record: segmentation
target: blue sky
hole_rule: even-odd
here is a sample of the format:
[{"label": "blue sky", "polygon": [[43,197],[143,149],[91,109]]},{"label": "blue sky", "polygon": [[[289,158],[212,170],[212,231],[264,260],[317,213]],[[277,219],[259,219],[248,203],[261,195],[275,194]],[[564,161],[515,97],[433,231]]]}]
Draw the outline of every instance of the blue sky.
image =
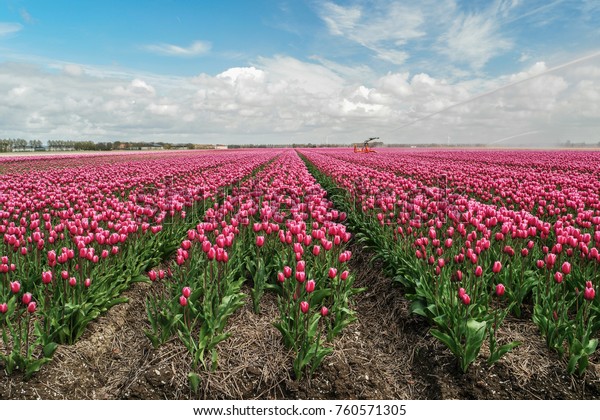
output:
[{"label": "blue sky", "polygon": [[[28,138],[142,139],[224,143],[310,141],[348,142],[371,133],[384,133],[389,141],[452,141],[493,143],[513,135],[509,143],[550,143],[567,139],[597,141],[599,88],[600,1],[542,1],[506,0],[486,1],[430,0],[420,1],[288,1],[266,0],[240,1],[31,1],[3,0],[0,7],[0,137],[17,136]],[[496,92],[461,106],[456,105],[487,92]]]}]

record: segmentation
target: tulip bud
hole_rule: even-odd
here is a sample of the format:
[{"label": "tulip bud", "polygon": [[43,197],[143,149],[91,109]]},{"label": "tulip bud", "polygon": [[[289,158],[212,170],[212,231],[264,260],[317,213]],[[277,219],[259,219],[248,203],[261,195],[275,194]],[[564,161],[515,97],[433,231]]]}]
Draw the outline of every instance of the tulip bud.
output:
[{"label": "tulip bud", "polygon": [[308,312],[309,308],[309,303],[305,301],[302,301],[300,304],[300,308],[303,314],[306,314]]},{"label": "tulip bud", "polygon": [[471,303],[471,300],[469,295],[465,293],[461,298],[463,304],[468,305]]},{"label": "tulip bud", "polygon": [[186,286],[187,287],[183,287],[182,291],[182,295],[186,298],[189,298],[191,294],[192,293],[191,288]]},{"label": "tulip bud", "polygon": [[287,266],[285,266],[283,270],[283,275],[284,273],[285,278],[290,278],[292,274],[292,270],[291,267]]},{"label": "tulip bud", "polygon": [[502,283],[498,283],[500,284],[497,284],[495,289],[496,293],[496,295],[500,297],[504,295],[505,291],[505,287]]},{"label": "tulip bud", "polygon": [[495,261],[493,265],[492,271],[496,274],[500,272],[502,267],[502,265],[500,261]]},{"label": "tulip bud", "polygon": [[76,278],[74,277],[70,277],[69,281],[69,285],[72,287],[75,287],[77,283]]},{"label": "tulip bud", "polygon": [[326,317],[328,315],[329,311],[327,307],[323,306],[321,309],[321,316]]},{"label": "tulip bud", "polygon": [[344,271],[340,274],[340,278],[343,282],[344,281],[348,278],[349,274],[350,273],[346,270]]},{"label": "tulip bud", "polygon": [[24,305],[28,305],[31,302],[32,298],[32,294],[28,292],[22,296],[22,302]]},{"label": "tulip bud", "polygon": [[27,310],[30,314],[35,312],[36,310],[37,305],[36,302],[30,302],[28,305]]},{"label": "tulip bud", "polygon": [[305,287],[307,293],[311,293],[314,291],[315,287],[315,281],[311,279],[306,282]]},{"label": "tulip bud", "polygon": [[563,274],[560,272],[555,272],[555,273],[554,277],[556,282],[560,284],[563,280]]},{"label": "tulip bud", "polygon": [[305,281],[306,277],[306,273],[302,271],[298,271],[300,272],[296,272],[296,279],[299,283],[303,283]]},{"label": "tulip bud", "polygon": [[50,271],[46,271],[42,273],[42,283],[46,285],[52,282],[52,272]]},{"label": "tulip bud", "polygon": [[568,275],[571,271],[571,265],[570,263],[565,261],[562,265],[561,270],[563,274]]},{"label": "tulip bud", "polygon": [[264,245],[265,237],[263,236],[257,236],[256,239],[256,244],[258,247],[262,247]]},{"label": "tulip bud", "polygon": [[21,287],[20,283],[17,281],[13,281],[15,282],[10,282],[10,287],[11,291],[13,294],[17,294],[20,291]]},{"label": "tulip bud", "polygon": [[328,272],[328,274],[329,278],[333,279],[334,278],[337,276],[337,269],[333,267],[331,267]]},{"label": "tulip bud", "polygon": [[296,269],[297,272],[301,272],[305,271],[305,265],[306,267],[305,261],[301,260],[297,262]]},{"label": "tulip bud", "polygon": [[586,287],[584,291],[584,298],[589,301],[590,301],[594,300],[595,296],[595,289],[592,287]]},{"label": "tulip bud", "polygon": [[312,250],[312,254],[315,256],[318,256],[320,254],[320,250],[321,250],[320,246],[316,245],[315,245]]},{"label": "tulip bud", "polygon": [[8,307],[7,303],[3,303],[1,304],[0,305],[0,314],[4,314],[8,311]]},{"label": "tulip bud", "polygon": [[283,283],[284,283],[284,282],[286,278],[283,272],[278,272],[277,274],[277,278],[278,282]]},{"label": "tulip bud", "polygon": [[180,305],[185,307],[186,305],[187,307],[188,302],[186,297],[182,295],[181,297],[180,295],[179,301]]},{"label": "tulip bud", "polygon": [[483,273],[483,270],[481,266],[477,266],[475,270],[475,276],[477,277],[481,277]]},{"label": "tulip bud", "polygon": [[85,288],[89,288],[91,285],[91,280],[90,278],[86,278],[84,281],[84,284]]},{"label": "tulip bud", "polygon": [[148,272],[149,279],[154,282],[157,278],[157,274],[155,270],[152,270]]}]

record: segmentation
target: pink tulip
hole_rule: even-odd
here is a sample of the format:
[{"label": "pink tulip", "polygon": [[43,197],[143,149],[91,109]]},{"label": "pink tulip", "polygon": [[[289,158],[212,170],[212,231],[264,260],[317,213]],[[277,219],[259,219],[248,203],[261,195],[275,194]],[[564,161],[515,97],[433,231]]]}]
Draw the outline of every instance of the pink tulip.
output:
[{"label": "pink tulip", "polygon": [[329,278],[333,279],[334,278],[337,276],[337,269],[333,267],[330,267],[328,273]]},{"label": "pink tulip", "polygon": [[505,291],[505,287],[502,283],[498,283],[500,284],[497,284],[495,289],[496,295],[500,297],[504,295]]},{"label": "pink tulip", "polygon": [[187,287],[183,287],[182,291],[182,295],[186,298],[189,298],[191,294],[192,293],[191,288],[186,286]]},{"label": "pink tulip", "polygon": [[263,236],[257,236],[256,239],[256,244],[258,247],[262,247],[264,245],[265,237]]},{"label": "pink tulip", "polygon": [[481,266],[477,266],[475,270],[475,276],[477,277],[481,277],[483,273],[483,270]]},{"label": "pink tulip", "polygon": [[183,295],[179,297],[179,301],[180,305],[184,307],[187,306],[188,302],[187,298]]},{"label": "pink tulip", "polygon": [[327,307],[323,306],[321,309],[321,315],[322,317],[326,317],[328,315],[329,311]]},{"label": "pink tulip", "polygon": [[563,274],[568,275],[571,271],[571,265],[570,263],[565,261],[562,265],[561,270]]},{"label": "pink tulip", "polygon": [[465,293],[465,294],[462,295],[461,299],[463,303],[463,304],[468,305],[471,303],[471,300],[469,295]]},{"label": "pink tulip", "polygon": [[52,281],[52,272],[50,271],[44,271],[46,272],[42,272],[42,283],[46,285],[50,284]]},{"label": "pink tulip", "polygon": [[584,291],[584,299],[590,301],[594,300],[595,296],[595,289],[592,287],[586,287]]},{"label": "pink tulip", "polygon": [[500,272],[502,267],[502,265],[500,261],[495,261],[493,265],[492,271],[496,274]]},{"label": "pink tulip", "polygon": [[19,282],[17,281],[13,281],[15,282],[10,282],[10,288],[12,293],[15,294],[19,293],[21,286]]},{"label": "pink tulip", "polygon": [[90,278],[86,278],[84,281],[84,286],[85,288],[89,288],[91,286],[91,282],[92,283]]},{"label": "pink tulip", "polygon": [[27,307],[27,312],[31,314],[35,312],[36,310],[37,305],[36,302],[32,302],[34,301],[30,302],[29,303]]},{"label": "pink tulip", "polygon": [[305,301],[302,301],[300,304],[300,308],[302,313],[305,314],[308,312],[309,308],[309,303]]},{"label": "pink tulip", "polygon": [[8,307],[7,303],[4,303],[0,304],[0,314],[4,314],[7,313],[8,309]]},{"label": "pink tulip", "polygon": [[28,292],[22,296],[22,302],[24,305],[28,305],[31,302],[32,298],[32,294]]},{"label": "pink tulip", "polygon": [[315,281],[311,279],[312,280],[308,280],[305,285],[305,289],[307,293],[312,293],[315,289]]}]

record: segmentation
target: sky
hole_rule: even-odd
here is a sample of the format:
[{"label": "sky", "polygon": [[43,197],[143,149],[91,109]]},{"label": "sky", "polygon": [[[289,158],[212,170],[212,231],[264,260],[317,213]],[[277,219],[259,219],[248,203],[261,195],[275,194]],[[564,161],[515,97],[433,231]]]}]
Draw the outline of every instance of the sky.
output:
[{"label": "sky", "polygon": [[600,0],[506,0],[486,1],[432,0],[414,1],[362,0],[348,1],[334,0],[138,1],[118,0],[0,0],[0,138],[51,139],[110,141],[118,140],[240,144],[249,143],[353,143],[376,135],[385,143],[435,143],[538,147],[553,146],[563,141],[600,143]]}]

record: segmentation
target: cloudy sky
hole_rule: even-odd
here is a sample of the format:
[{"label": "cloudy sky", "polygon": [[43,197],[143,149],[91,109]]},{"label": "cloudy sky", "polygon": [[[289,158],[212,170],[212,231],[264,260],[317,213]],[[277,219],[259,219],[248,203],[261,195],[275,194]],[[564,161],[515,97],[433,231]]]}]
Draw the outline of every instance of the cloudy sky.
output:
[{"label": "cloudy sky", "polygon": [[413,1],[360,0],[352,1],[330,0],[144,1],[0,0],[0,138],[17,137],[32,139],[145,140],[206,143],[274,143],[307,142],[349,143],[374,135],[389,143],[439,142],[537,146],[554,145],[563,140],[600,142],[600,0],[508,0],[486,1],[435,0]]}]

